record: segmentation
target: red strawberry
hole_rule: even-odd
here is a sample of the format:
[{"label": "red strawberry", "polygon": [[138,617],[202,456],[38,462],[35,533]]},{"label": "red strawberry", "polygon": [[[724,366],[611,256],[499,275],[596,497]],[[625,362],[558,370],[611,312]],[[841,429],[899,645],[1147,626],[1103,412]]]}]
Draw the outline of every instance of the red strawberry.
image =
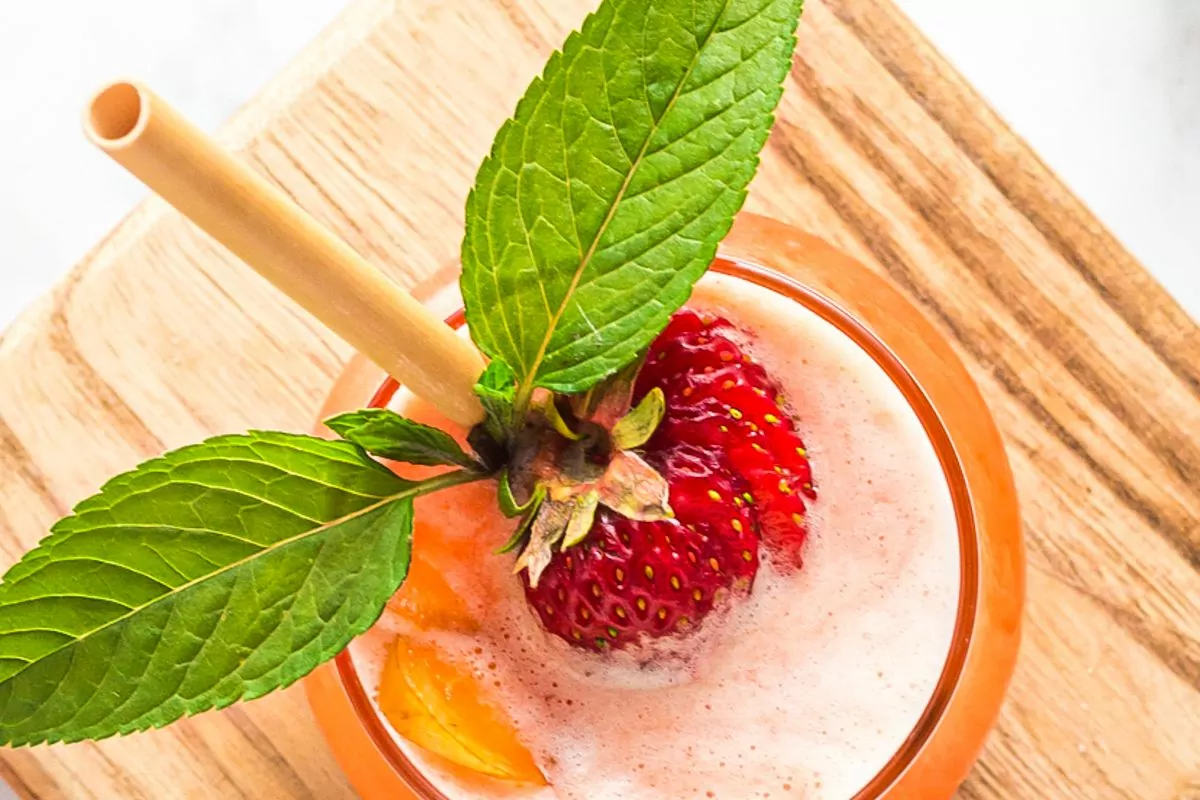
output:
[{"label": "red strawberry", "polygon": [[815,498],[807,456],[791,420],[781,408],[778,386],[744,351],[730,322],[685,310],[678,312],[652,346],[633,393],[637,400],[658,386],[666,397],[666,416],[642,452],[667,481],[674,519],[640,522],[601,507],[586,540],[553,555],[534,587],[523,572],[527,598],[548,630],[571,643],[598,649],[626,647],[644,637],[657,638],[696,626],[729,591],[748,591],[757,572],[759,537],[783,564],[799,567],[806,532],[804,497]]},{"label": "red strawberry", "polygon": [[598,649],[626,647],[645,635],[656,637],[685,630],[701,621],[729,590],[747,591],[758,569],[758,542],[748,504],[735,504],[735,486],[726,472],[711,454],[689,446],[673,448],[657,466],[669,484],[675,518],[653,522],[634,521],[604,507],[598,511],[589,537],[581,544],[556,554],[533,589],[524,573],[527,598],[548,630],[570,642]]},{"label": "red strawberry", "polygon": [[807,453],[789,415],[781,408],[785,400],[778,386],[738,343],[739,335],[728,321],[685,309],[677,313],[652,346],[649,357],[639,376],[634,397],[640,397],[657,385],[665,392],[667,411],[662,422],[647,446],[648,452],[665,451],[686,442],[719,453],[753,503],[758,530],[767,548],[785,564],[800,567],[802,546],[807,535],[805,498],[816,499]]}]

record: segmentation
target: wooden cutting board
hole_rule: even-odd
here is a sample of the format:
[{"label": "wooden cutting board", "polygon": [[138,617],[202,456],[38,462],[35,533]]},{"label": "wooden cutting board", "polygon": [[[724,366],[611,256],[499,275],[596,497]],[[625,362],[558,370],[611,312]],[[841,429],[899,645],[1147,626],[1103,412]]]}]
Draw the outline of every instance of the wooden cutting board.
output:
[{"label": "wooden cutting board", "polygon": [[[811,0],[777,130],[770,140],[748,207],[819,233],[889,278],[934,320],[972,369],[1004,432],[1022,497],[1030,553],[1028,622],[1021,663],[999,727],[962,794],[963,798],[1200,798],[1200,336],[1195,324],[887,0]],[[140,207],[49,296],[32,308],[0,339],[0,546],[5,567],[104,478],[168,447],[248,426],[305,430],[349,349],[171,211],[153,200]],[[222,131],[223,140],[383,270],[410,287],[457,254],[466,190],[494,132],[550,51],[594,4],[594,0],[360,0]],[[320,740],[300,692],[294,689],[161,731],[93,744],[2,751],[0,774],[24,796],[46,798],[343,797],[351,792]]]}]

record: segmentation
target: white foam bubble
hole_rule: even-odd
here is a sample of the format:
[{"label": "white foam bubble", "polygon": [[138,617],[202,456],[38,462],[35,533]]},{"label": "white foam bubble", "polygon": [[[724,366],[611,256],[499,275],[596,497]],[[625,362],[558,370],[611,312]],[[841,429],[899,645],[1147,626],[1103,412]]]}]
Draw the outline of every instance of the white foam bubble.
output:
[{"label": "white foam bubble", "polygon": [[[930,698],[949,648],[957,606],[959,555],[951,498],[932,447],[900,392],[868,355],[821,318],[768,291],[725,276],[709,275],[698,288],[690,305],[709,308],[754,331],[753,349],[783,386],[809,451],[820,496],[813,508],[803,571],[783,576],[765,559],[751,596],[706,621],[699,632],[665,654],[617,653],[603,658],[576,650],[542,631],[511,572],[511,557],[490,555],[495,541],[477,549],[479,563],[455,566],[447,576],[482,622],[479,635],[427,633],[486,677],[553,785],[543,795],[568,800],[783,797],[849,798],[885,764],[909,734]],[[477,486],[420,500],[417,513],[465,536],[482,536]],[[352,649],[367,686],[376,686],[383,649],[390,636],[386,621]],[[478,797],[432,767],[431,775],[451,798]]]}]

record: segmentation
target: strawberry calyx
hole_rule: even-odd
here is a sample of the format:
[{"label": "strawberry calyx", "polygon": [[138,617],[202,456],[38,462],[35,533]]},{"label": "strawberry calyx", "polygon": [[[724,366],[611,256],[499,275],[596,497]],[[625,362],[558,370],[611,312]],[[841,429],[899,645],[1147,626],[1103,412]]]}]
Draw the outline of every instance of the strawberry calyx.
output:
[{"label": "strawberry calyx", "polygon": [[663,475],[632,450],[620,450],[614,452],[608,466],[596,484],[600,503],[627,518],[639,521],[655,521],[672,518],[673,514],[669,504],[669,487]]},{"label": "strawberry calyx", "polygon": [[801,569],[808,530],[807,509],[817,496],[806,450],[780,385],[754,357],[754,337],[720,316],[684,308],[677,312],[643,357],[582,395],[567,396],[536,388],[504,437],[505,462],[498,469],[500,510],[520,523],[500,552],[518,552],[513,569],[524,585],[527,602],[547,632],[573,645],[598,652],[640,646],[659,637],[686,635],[729,597],[751,592],[763,553],[783,573]]},{"label": "strawberry calyx", "polygon": [[602,506],[628,518],[641,521],[654,521],[672,518],[667,480],[634,450],[652,437],[663,417],[665,403],[662,391],[648,393],[634,408],[632,400],[637,371],[626,369],[587,395],[567,400],[563,409],[557,396],[540,390],[535,394],[524,428],[513,437],[513,457],[500,477],[499,498],[502,511],[510,516],[522,516],[516,531],[500,552],[521,549],[513,570],[516,574],[526,570],[529,583],[534,587],[555,553],[582,543],[591,531],[597,510]]},{"label": "strawberry calyx", "polygon": [[614,424],[611,433],[613,446],[619,450],[630,450],[643,445],[650,439],[662,420],[665,413],[665,395],[660,388],[654,386],[637,405]]},{"label": "strawberry calyx", "polygon": [[568,402],[574,415],[577,419],[589,422],[609,431],[613,430],[617,423],[630,412],[638,377],[645,360],[644,355],[588,391],[568,398]]}]

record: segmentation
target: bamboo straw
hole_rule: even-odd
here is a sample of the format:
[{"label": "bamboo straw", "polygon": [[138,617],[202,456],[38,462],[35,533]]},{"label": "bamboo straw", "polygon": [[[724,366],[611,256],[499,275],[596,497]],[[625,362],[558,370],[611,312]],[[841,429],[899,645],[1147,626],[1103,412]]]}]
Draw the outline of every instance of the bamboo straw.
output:
[{"label": "bamboo straw", "polygon": [[470,427],[484,416],[472,387],[485,365],[474,348],[273,186],[235,158],[139,82],[122,82],[110,85],[94,97],[85,114],[84,127],[89,139],[163,198],[371,360],[455,422]]}]

